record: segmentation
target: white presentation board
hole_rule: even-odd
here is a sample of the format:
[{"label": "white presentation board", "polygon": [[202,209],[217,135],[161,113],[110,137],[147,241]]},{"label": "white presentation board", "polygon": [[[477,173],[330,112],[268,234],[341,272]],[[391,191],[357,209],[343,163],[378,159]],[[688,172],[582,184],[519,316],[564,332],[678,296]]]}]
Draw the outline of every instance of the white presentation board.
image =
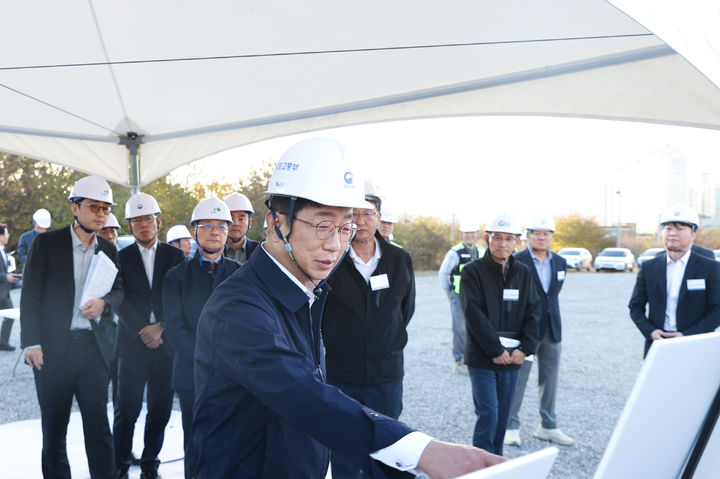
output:
[{"label": "white presentation board", "polygon": [[[596,472],[595,479],[640,478],[678,478],[691,452],[720,384],[720,332],[663,340],[654,344],[648,354]],[[695,475],[694,479],[717,479],[717,468],[712,475]],[[718,448],[718,431],[716,430],[708,447]]]},{"label": "white presentation board", "polygon": [[545,449],[484,469],[461,476],[456,479],[545,479],[547,476],[553,464],[558,453],[557,447],[550,447]]},{"label": "white presentation board", "polygon": [[718,420],[709,439],[704,450],[704,452],[697,466],[693,479],[699,479],[716,478],[720,476],[720,420]]}]

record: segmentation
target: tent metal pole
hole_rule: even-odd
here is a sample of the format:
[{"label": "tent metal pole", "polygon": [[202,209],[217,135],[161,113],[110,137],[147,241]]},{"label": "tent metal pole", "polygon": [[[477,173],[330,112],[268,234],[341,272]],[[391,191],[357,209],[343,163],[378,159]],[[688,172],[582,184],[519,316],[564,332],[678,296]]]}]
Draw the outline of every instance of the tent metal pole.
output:
[{"label": "tent metal pole", "polygon": [[129,152],[129,175],[131,195],[138,193],[140,189],[139,161],[138,156],[139,148],[142,143],[143,135],[139,135],[134,132],[128,132],[127,134],[120,137],[118,142],[126,146]]}]

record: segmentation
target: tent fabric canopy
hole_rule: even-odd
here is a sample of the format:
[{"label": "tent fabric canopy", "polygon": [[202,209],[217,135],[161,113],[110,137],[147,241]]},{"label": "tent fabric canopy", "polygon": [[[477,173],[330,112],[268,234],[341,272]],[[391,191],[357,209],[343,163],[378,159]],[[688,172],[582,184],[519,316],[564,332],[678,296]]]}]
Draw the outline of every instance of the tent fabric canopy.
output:
[{"label": "tent fabric canopy", "polygon": [[[5,36],[16,40],[0,54],[0,149],[98,174],[118,184],[141,186],[184,164],[233,147],[280,136],[341,126],[408,119],[476,115],[547,115],[652,122],[720,130],[720,84],[715,63],[692,57],[697,36],[678,36],[677,32],[692,31],[686,11],[675,29],[650,15],[649,2],[622,0],[612,2],[664,33],[670,46],[613,5],[602,0],[533,0],[432,2],[425,0],[371,1],[351,3],[320,0],[312,2],[179,2],[175,1],[45,0],[10,4],[4,10]],[[138,177],[131,175],[128,149],[119,141],[130,132],[140,135]],[[663,0],[665,10],[679,7]]]}]

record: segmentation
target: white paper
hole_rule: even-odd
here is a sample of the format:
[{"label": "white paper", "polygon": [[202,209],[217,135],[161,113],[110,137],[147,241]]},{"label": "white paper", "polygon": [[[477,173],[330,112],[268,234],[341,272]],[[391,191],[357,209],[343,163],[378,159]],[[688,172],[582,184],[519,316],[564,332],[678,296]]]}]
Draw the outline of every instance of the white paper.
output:
[{"label": "white paper", "polygon": [[100,251],[98,254],[94,255],[91,261],[81,297],[80,304],[80,310],[90,299],[101,298],[110,292],[114,283],[118,270],[114,263],[104,252]]},{"label": "white paper", "polygon": [[521,345],[521,341],[516,339],[499,336],[499,338],[501,345],[505,348],[516,348],[520,346]]}]

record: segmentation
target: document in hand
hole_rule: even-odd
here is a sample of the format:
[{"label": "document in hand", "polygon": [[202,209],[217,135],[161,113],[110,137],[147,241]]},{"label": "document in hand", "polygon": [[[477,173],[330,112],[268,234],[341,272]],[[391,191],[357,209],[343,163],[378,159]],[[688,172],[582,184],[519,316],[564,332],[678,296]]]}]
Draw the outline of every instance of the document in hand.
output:
[{"label": "document in hand", "polygon": [[118,272],[116,265],[104,252],[100,251],[98,254],[94,255],[91,261],[81,297],[80,306],[81,309],[90,299],[101,298],[107,294],[111,290]]}]

